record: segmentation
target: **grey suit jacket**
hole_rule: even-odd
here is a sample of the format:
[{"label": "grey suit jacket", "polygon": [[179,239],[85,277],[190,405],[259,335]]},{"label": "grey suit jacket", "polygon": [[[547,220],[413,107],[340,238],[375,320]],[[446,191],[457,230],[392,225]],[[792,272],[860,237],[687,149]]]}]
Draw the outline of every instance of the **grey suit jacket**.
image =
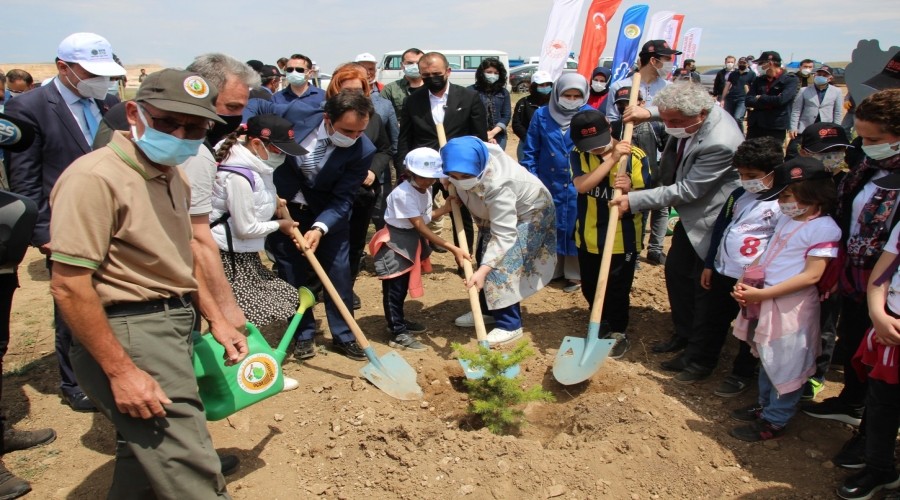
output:
[{"label": "grey suit jacket", "polygon": [[720,107],[715,106],[684,152],[680,165],[676,165],[679,139],[670,137],[662,154],[660,165],[661,187],[629,193],[629,201],[632,212],[669,207],[675,207],[693,248],[701,258],[707,255],[710,244],[712,228],[728,195],[740,185],[737,170],[732,167],[732,158],[737,147],[745,140],[734,119]]},{"label": "grey suit jacket", "polygon": [[793,102],[790,130],[801,132],[807,127],[816,122],[816,116],[822,122],[841,123],[843,112],[843,95],[840,89],[829,84],[820,104],[818,94],[815,86],[810,86],[803,88]]}]

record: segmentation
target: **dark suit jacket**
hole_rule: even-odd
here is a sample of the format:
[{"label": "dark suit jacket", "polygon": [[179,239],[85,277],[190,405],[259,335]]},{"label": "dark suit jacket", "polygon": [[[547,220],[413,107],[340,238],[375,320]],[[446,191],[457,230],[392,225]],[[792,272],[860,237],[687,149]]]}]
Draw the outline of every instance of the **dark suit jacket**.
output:
[{"label": "dark suit jacket", "polygon": [[[55,85],[51,83],[24,94],[8,103],[5,112],[36,127],[36,137],[32,146],[23,152],[10,154],[8,166],[11,190],[32,199],[38,205],[39,215],[32,239],[32,245],[39,246],[50,241],[49,227],[50,219],[49,199],[51,191],[62,172],[75,160],[91,151],[91,146],[86,142],[81,129]],[[105,100],[95,100],[103,115],[119,101],[117,97],[108,95]]]},{"label": "dark suit jacket", "polygon": [[[432,116],[428,90],[423,86],[411,94],[405,101],[400,119],[400,129],[398,143],[397,158],[402,161],[410,150],[420,147],[427,147],[438,150],[439,145],[435,123]],[[469,135],[477,137],[483,141],[487,141],[486,110],[477,92],[451,83],[443,123],[447,139]]]}]

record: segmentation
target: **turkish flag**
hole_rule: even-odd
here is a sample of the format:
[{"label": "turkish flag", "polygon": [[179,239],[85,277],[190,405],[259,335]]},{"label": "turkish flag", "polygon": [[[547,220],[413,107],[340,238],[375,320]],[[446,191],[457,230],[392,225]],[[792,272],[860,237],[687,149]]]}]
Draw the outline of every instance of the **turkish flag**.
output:
[{"label": "turkish flag", "polygon": [[589,83],[593,72],[606,45],[607,39],[607,25],[623,0],[593,0],[588,11],[578,62],[578,71]]}]

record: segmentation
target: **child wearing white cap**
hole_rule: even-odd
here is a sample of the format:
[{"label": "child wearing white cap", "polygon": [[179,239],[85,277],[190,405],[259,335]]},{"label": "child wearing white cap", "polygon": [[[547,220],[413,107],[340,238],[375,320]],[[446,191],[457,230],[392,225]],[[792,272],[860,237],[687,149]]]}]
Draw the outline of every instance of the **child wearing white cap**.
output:
[{"label": "child wearing white cap", "polygon": [[382,281],[383,303],[388,332],[392,335],[390,347],[415,351],[425,350],[426,346],[417,340],[412,334],[427,332],[426,326],[405,320],[403,306],[408,291],[414,299],[424,294],[421,279],[422,270],[429,272],[431,268],[428,258],[431,252],[428,242],[451,251],[461,267],[464,259],[471,260],[471,256],[464,250],[442,239],[431,231],[427,225],[433,219],[450,212],[451,206],[449,202],[437,209],[432,207],[431,187],[437,179],[442,178],[442,162],[439,152],[429,148],[418,148],[409,152],[404,161],[408,178],[388,195],[384,220],[387,225],[375,234],[369,245],[370,252],[374,257],[376,273]]}]

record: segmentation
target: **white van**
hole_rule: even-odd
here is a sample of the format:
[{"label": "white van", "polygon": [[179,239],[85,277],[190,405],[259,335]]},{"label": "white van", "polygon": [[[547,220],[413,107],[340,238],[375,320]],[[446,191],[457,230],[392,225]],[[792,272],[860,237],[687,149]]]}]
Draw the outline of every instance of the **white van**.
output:
[{"label": "white van", "polygon": [[[566,65],[565,69],[578,69],[578,61],[570,56],[566,61]],[[539,64],[540,58],[539,56],[530,56],[526,62],[526,64]]]},{"label": "white van", "polygon": [[[475,71],[485,58],[497,58],[509,71],[509,58],[506,52],[491,50],[423,50],[423,52],[440,52],[447,58],[451,71],[450,82],[466,87],[475,83]],[[404,50],[385,53],[379,66],[378,81],[386,84],[399,79],[403,76],[402,63],[402,55]]]}]

